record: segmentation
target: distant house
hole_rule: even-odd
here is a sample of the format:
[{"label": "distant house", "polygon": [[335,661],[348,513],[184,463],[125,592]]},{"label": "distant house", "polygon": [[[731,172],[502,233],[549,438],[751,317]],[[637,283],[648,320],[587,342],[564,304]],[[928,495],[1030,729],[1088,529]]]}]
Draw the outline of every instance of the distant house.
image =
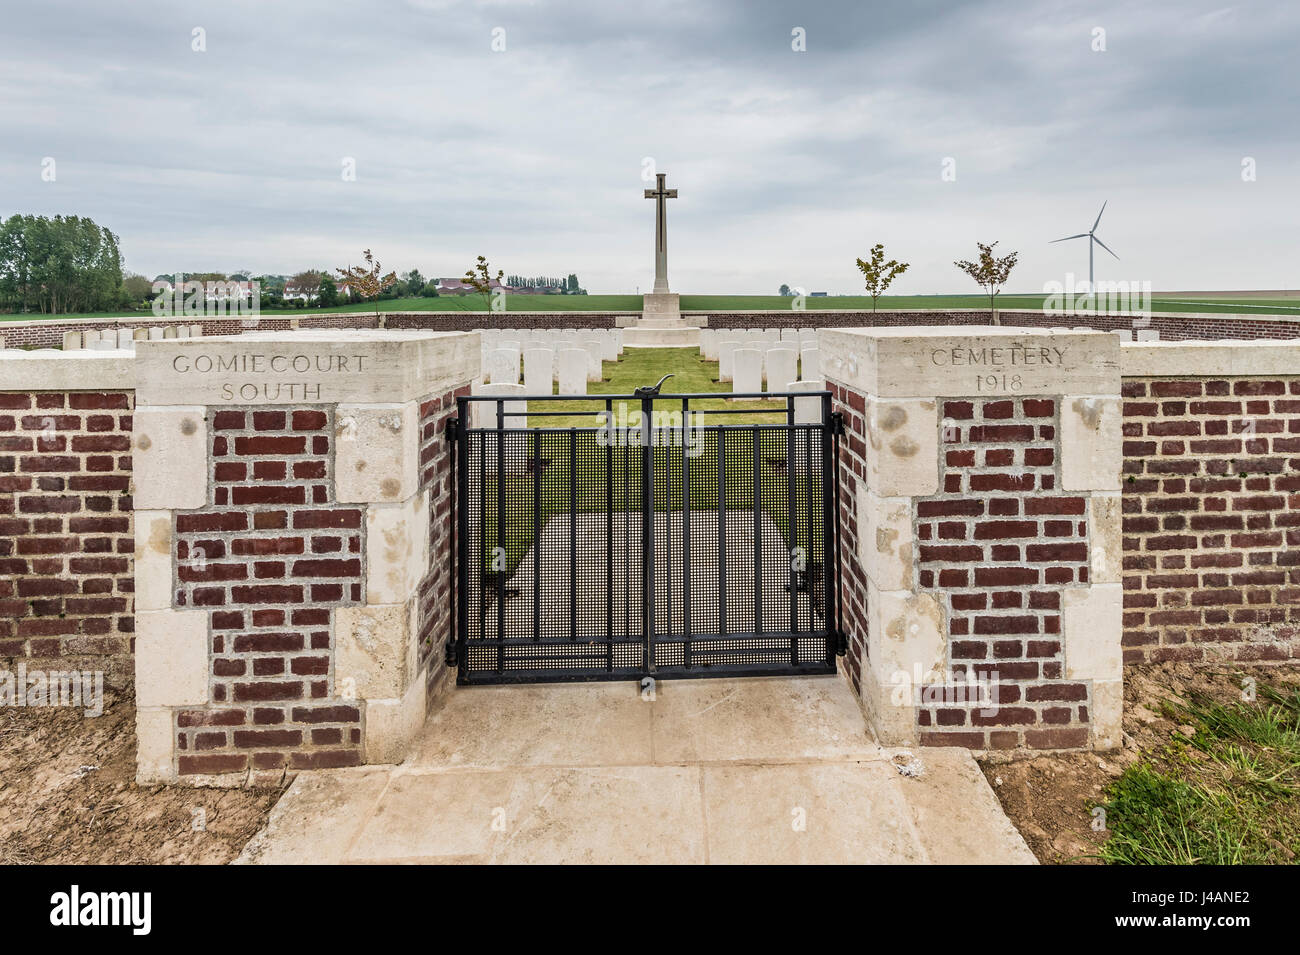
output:
[{"label": "distant house", "polygon": [[[436,287],[440,294],[475,293],[477,290],[463,279],[451,278],[438,278]],[[515,291],[497,280],[491,279],[488,286],[492,289],[502,288],[511,291]]]}]

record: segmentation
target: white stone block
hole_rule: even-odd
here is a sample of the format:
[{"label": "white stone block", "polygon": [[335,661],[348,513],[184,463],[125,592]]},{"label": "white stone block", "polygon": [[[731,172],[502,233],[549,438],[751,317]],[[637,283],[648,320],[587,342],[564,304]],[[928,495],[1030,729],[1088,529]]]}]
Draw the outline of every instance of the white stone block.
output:
[{"label": "white stone block", "polygon": [[619,353],[617,344],[614,339],[609,329],[600,329],[595,334],[595,339],[600,343],[601,357],[603,361],[617,361]]},{"label": "white stone block", "polygon": [[419,459],[421,440],[419,425],[419,408],[416,402],[356,404],[339,403],[336,412],[335,472],[336,498],[340,503],[401,502],[415,494],[420,484]]},{"label": "white stone block", "polygon": [[797,351],[797,344],[799,340],[798,330],[793,328],[783,328],[780,332],[780,341],[784,344],[793,344]]},{"label": "white stone block", "polygon": [[858,537],[858,559],[864,572],[877,588],[886,591],[909,591],[913,589],[913,570],[915,550],[912,522],[912,499],[908,497],[882,498],[866,489],[863,482],[858,482],[856,497]]},{"label": "white stone block", "polygon": [[167,510],[138,510],[134,511],[134,602],[136,611],[164,610],[172,608],[175,589],[173,566],[173,513]]},{"label": "white stone block", "polygon": [[208,501],[208,437],[205,407],[172,407],[136,407],[133,416],[132,450],[133,454],[133,507],[144,510],[193,509],[205,506]]},{"label": "white stone block", "polygon": [[203,336],[203,325],[195,323],[189,326],[190,330],[190,338],[198,338]]},{"label": "white stone block", "polygon": [[366,509],[366,543],[367,604],[402,603],[414,596],[430,565],[429,540],[429,497],[426,489],[405,502],[389,505],[373,504]]},{"label": "white stone block", "polygon": [[1089,580],[1094,584],[1120,582],[1122,578],[1122,511],[1121,494],[1117,492],[1094,492],[1089,498],[1089,534],[1091,541],[1091,554]]},{"label": "white stone block", "polygon": [[140,611],[135,614],[135,685],[137,705],[141,707],[201,705],[209,701],[208,611],[202,610],[168,610]]},{"label": "white stone block", "polygon": [[62,346],[64,350],[79,350],[83,348],[83,340],[82,333],[77,330],[72,330],[64,333]]},{"label": "white stone block", "polygon": [[404,603],[338,607],[335,611],[335,683],[352,687],[361,699],[399,698],[403,695],[408,685],[408,646],[415,638],[413,611],[415,600]]},{"label": "white stone block", "polygon": [[921,496],[937,493],[939,487],[938,406],[934,399],[869,399],[864,422],[867,440],[868,487],[882,497]]},{"label": "white stone block", "polygon": [[172,783],[176,777],[173,760],[176,743],[172,710],[166,707],[154,707],[136,706],[136,781],[141,784]]},{"label": "white stone block", "polygon": [[585,395],[587,391],[588,354],[585,349],[569,348],[561,348],[556,354],[558,385],[558,393],[564,395]]},{"label": "white stone block", "polygon": [[717,361],[717,353],[718,331],[713,329],[703,328],[700,334],[700,354],[703,359],[707,361]]},{"label": "white stone block", "polygon": [[148,340],[153,341],[159,341],[163,340],[165,336],[163,327],[155,326],[147,329]]},{"label": "white stone block", "polygon": [[119,349],[134,350],[134,330],[129,328],[117,329],[116,336],[117,340],[116,344]]},{"label": "white stone block", "polygon": [[[795,406],[794,420],[795,424],[821,424],[824,419],[823,397],[819,394],[814,396],[796,398],[794,402]],[[786,384],[784,390],[791,392],[822,392],[826,390],[824,381],[793,381]],[[815,449],[814,454],[820,454]]]},{"label": "white stone block", "polygon": [[1061,430],[1061,486],[1066,491],[1119,490],[1121,486],[1122,454],[1122,401],[1117,397],[1067,397],[1061,400],[1060,416]]},{"label": "white stone block", "polygon": [[410,753],[411,744],[418,734],[426,719],[426,690],[424,677],[422,672],[415,675],[401,698],[365,699],[365,761],[370,764],[395,764],[403,762]]},{"label": "white stone block", "polygon": [[1122,585],[1118,583],[1105,583],[1079,588],[1064,588],[1061,627],[1065,662],[1065,678],[1072,680],[1121,680],[1123,671],[1121,638],[1122,632]]}]

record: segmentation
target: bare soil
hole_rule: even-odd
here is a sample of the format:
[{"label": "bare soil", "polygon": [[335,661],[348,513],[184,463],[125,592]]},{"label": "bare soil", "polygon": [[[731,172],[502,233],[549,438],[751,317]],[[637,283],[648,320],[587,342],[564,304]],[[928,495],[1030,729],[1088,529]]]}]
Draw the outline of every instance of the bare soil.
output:
[{"label": "bare soil", "polygon": [[0,708],[0,864],[226,864],[262,826],[281,791],[136,785],[135,781],[134,698],[105,688],[105,711],[98,717],[86,717],[79,708]]},{"label": "bare soil", "polygon": [[1166,764],[1165,753],[1177,735],[1190,736],[1191,727],[1182,726],[1166,716],[1167,704],[1184,705],[1191,693],[1201,693],[1220,703],[1240,701],[1245,677],[1283,689],[1300,687],[1300,665],[1257,665],[1226,663],[1163,663],[1125,667],[1124,679],[1123,746],[1110,753],[1063,753],[1034,756],[989,753],[978,761],[1005,811],[1041,864],[1099,864],[1096,852],[1107,833],[1093,830],[1093,808],[1106,801],[1105,788],[1140,758],[1159,769]]}]

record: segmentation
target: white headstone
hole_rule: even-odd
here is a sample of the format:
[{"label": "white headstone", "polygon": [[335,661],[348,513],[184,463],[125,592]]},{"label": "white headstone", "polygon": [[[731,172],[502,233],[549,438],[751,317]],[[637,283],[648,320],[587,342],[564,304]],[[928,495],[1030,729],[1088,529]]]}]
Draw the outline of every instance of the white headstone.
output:
[{"label": "white headstone", "polygon": [[800,344],[809,343],[817,343],[817,330],[814,328],[800,328],[798,331]]},{"label": "white headstone", "polygon": [[765,374],[767,391],[778,391],[783,389],[787,383],[797,379],[797,365],[798,353],[792,348],[772,348],[765,353]]},{"label": "white headstone", "polygon": [[124,349],[130,350],[134,348],[134,330],[129,328],[122,328],[117,330],[117,348]]},{"label": "white headstone", "polygon": [[158,326],[153,326],[148,329],[148,340],[154,341],[159,340],[163,340],[165,336],[163,327]]},{"label": "white headstone", "polygon": [[618,355],[622,354],[624,350],[624,338],[623,329],[619,328],[615,328],[611,333],[615,341]]},{"label": "white headstone", "polygon": [[163,338],[169,340],[178,338],[178,331],[177,326],[170,325],[163,328]]},{"label": "white headstone", "polygon": [[554,353],[550,348],[528,348],[524,353],[524,387],[527,394],[532,395],[552,394]]},{"label": "white headstone", "polygon": [[[529,443],[526,435],[518,433],[506,433],[500,440],[502,446],[499,450],[497,440],[491,433],[483,436],[484,457],[488,473],[520,474],[526,472]],[[472,402],[474,427],[497,429],[499,419],[505,429],[524,429],[527,425],[526,417],[528,404],[526,400],[507,400],[500,403],[503,416],[498,418],[498,402]],[[486,384],[477,389],[476,394],[517,397],[523,397],[526,387],[520,384]],[[501,466],[496,465],[499,457],[503,459]]]},{"label": "white headstone", "polygon": [[716,361],[718,331],[714,329],[703,328],[700,332],[700,354],[703,359],[707,361]]},{"label": "white headstone", "polygon": [[820,364],[820,355],[819,348],[814,344],[803,347],[801,351],[801,379],[807,381],[816,381],[821,379]]},{"label": "white headstone", "polygon": [[190,337],[195,338],[202,337],[203,333],[203,326],[200,324],[192,324],[190,327]]},{"label": "white headstone", "polygon": [[1160,341],[1160,334],[1158,329],[1136,329],[1136,341],[1140,342],[1147,341]]},{"label": "white headstone", "polygon": [[[822,406],[822,399],[819,395],[815,397],[795,398],[794,403],[795,407],[794,416],[794,424],[817,424],[823,421]],[[822,392],[826,390],[825,380],[801,380],[787,383],[786,390],[790,392]]]},{"label": "white headstone", "polygon": [[585,395],[587,391],[587,378],[589,363],[589,357],[586,349],[572,348],[562,348],[556,352],[557,373],[559,386],[558,393],[564,395]]},{"label": "white headstone", "polygon": [[93,350],[115,350],[117,346],[116,339],[111,340],[102,338],[90,343],[89,348]]},{"label": "white headstone", "polygon": [[782,328],[780,334],[780,340],[784,343],[797,343],[799,340],[799,334],[797,329],[791,328]]},{"label": "white headstone", "polygon": [[1133,334],[1132,330],[1126,329],[1113,329],[1111,333],[1115,335],[1122,341],[1133,341]]},{"label": "white headstone", "polygon": [[501,384],[514,385],[519,383],[519,370],[520,356],[517,348],[499,347],[489,352],[486,357],[485,368],[489,384]]},{"label": "white headstone", "polygon": [[63,350],[79,350],[83,348],[82,339],[82,333],[78,330],[73,330],[63,333]]},{"label": "white headstone", "polygon": [[599,340],[588,337],[581,342],[582,346],[588,353],[589,358],[588,375],[588,381],[595,382],[601,381],[603,377],[602,346]]},{"label": "white headstone", "polygon": [[177,334],[177,338],[182,339],[188,339],[190,336],[190,327],[186,325],[181,325],[176,327]]},{"label": "white headstone", "polygon": [[717,346],[719,369],[719,381],[724,382],[732,380],[734,368],[734,352],[744,344],[737,340],[728,339],[728,340],[719,341]]},{"label": "white headstone", "polygon": [[763,352],[754,348],[736,348],[733,353],[733,372],[732,377],[733,393],[754,393],[762,391]]},{"label": "white headstone", "polygon": [[602,329],[597,331],[595,336],[601,345],[601,356],[604,361],[617,361],[619,354],[617,343],[609,329]]},{"label": "white headstone", "polygon": [[101,332],[97,329],[85,329],[82,334],[84,348],[89,348],[93,342],[99,341],[101,337]]}]

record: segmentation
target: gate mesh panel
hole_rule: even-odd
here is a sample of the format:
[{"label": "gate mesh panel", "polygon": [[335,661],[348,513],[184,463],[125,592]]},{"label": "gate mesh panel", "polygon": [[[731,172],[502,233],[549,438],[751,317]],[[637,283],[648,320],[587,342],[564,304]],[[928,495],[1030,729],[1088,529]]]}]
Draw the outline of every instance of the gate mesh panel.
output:
[{"label": "gate mesh panel", "polygon": [[457,465],[465,469],[457,517],[463,539],[461,681],[472,683],[685,676],[796,672],[834,672],[834,648],[826,618],[825,577],[828,489],[824,467],[825,425],[726,425],[660,432],[648,455],[636,435],[611,442],[592,428],[466,428]]}]

